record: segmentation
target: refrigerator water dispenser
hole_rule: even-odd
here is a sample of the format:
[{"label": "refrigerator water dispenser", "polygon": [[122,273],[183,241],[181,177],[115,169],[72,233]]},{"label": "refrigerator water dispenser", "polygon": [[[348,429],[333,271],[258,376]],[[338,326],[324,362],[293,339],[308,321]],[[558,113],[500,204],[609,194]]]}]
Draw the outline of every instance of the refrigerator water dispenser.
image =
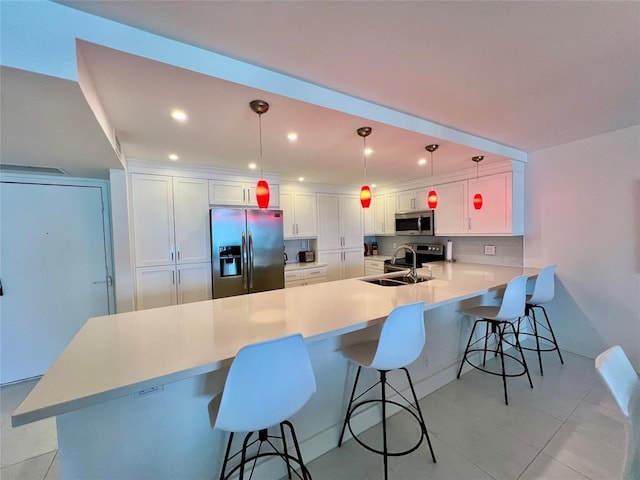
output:
[{"label": "refrigerator water dispenser", "polygon": [[242,275],[242,270],[241,245],[228,245],[226,246],[221,246],[219,250],[219,257],[221,277],[227,277],[238,276]]}]

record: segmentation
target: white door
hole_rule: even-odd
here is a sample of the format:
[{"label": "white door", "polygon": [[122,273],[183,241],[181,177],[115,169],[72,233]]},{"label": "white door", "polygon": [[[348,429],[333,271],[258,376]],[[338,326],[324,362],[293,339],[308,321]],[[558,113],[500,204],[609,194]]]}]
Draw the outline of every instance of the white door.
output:
[{"label": "white door", "polygon": [[280,192],[280,207],[283,213],[282,215],[283,219],[283,229],[284,239],[295,238],[296,234],[293,200],[294,196],[293,192]]},{"label": "white door", "polygon": [[362,207],[358,196],[342,196],[340,199],[340,216],[341,230],[343,238],[343,248],[358,248],[363,249]]},{"label": "white door", "polygon": [[181,304],[209,300],[212,298],[212,290],[211,263],[202,263],[198,264],[182,265],[178,267],[178,303]]},{"label": "white door", "polygon": [[1,330],[0,383],[11,382],[44,374],[56,358],[89,318],[109,314],[109,289],[106,282],[108,273],[102,206],[102,188],[94,186],[49,185],[1,182],[0,187],[0,275],[3,291],[0,301]]},{"label": "white door", "polygon": [[[468,208],[470,220],[470,233],[479,234],[507,234],[511,232],[512,205],[512,174],[509,172],[480,178],[477,183],[475,179],[469,180],[468,193]],[[474,193],[481,193],[483,197],[483,207],[476,211],[472,204]]]},{"label": "white door", "polygon": [[343,279],[342,269],[342,265],[343,251],[335,250],[331,251],[318,251],[318,262],[327,264],[326,277],[326,281],[334,281]]},{"label": "white door", "polygon": [[364,258],[362,250],[345,250],[343,253],[343,278],[355,278],[364,276]]},{"label": "white door", "polygon": [[174,265],[136,268],[136,291],[137,309],[139,310],[169,306],[177,304],[176,271]]},{"label": "white door", "polygon": [[340,217],[340,197],[336,195],[330,195],[318,194],[317,198],[318,206],[318,249],[323,250],[338,249],[342,248],[343,240],[341,235],[339,215]]},{"label": "white door", "polygon": [[174,224],[175,228],[176,259],[179,264],[209,262],[211,252],[210,237],[208,189],[208,181],[203,179],[173,178],[173,196],[175,220]]},{"label": "white door", "polygon": [[295,211],[296,233],[299,237],[312,237],[317,235],[317,219],[316,196],[314,193],[296,193],[294,199]]},{"label": "white door", "polygon": [[437,185],[436,189],[439,198],[438,207],[435,213],[436,235],[466,234],[468,230],[467,195],[467,181],[460,181],[445,184]]}]

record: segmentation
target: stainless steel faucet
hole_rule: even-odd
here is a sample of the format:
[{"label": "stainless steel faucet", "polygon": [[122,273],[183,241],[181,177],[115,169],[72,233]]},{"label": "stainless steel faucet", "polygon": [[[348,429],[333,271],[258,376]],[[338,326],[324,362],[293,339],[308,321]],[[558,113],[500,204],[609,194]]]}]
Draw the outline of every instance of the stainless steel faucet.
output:
[{"label": "stainless steel faucet", "polygon": [[412,266],[411,271],[407,277],[412,280],[413,283],[417,283],[419,279],[416,270],[416,265],[417,257],[416,253],[414,249],[411,245],[406,244],[402,244],[394,250],[391,262],[393,264],[395,264],[397,259],[397,253],[402,250],[407,250],[411,252],[413,256]]}]

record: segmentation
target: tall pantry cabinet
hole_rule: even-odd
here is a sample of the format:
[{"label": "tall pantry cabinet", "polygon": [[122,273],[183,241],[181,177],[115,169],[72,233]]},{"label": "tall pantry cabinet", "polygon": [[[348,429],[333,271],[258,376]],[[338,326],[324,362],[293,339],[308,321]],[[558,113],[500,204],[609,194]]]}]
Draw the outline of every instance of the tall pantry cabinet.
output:
[{"label": "tall pantry cabinet", "polygon": [[327,273],[327,281],[364,276],[364,271],[362,209],[358,196],[352,195],[330,194],[319,193],[317,197],[318,211],[318,261],[328,264]]},{"label": "tall pantry cabinet", "polygon": [[211,299],[211,278],[208,180],[203,179],[141,174],[131,174],[131,194],[133,226],[137,310]]}]

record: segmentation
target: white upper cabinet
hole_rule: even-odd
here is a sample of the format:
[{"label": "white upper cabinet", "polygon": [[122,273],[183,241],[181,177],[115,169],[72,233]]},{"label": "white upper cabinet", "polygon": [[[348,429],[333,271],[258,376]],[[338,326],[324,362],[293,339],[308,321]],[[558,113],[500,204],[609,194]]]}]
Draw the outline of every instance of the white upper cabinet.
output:
[{"label": "white upper cabinet", "polygon": [[[523,235],[523,199],[524,181],[522,172],[515,171],[495,174],[463,181],[441,184],[436,186],[439,198],[438,207],[435,212],[436,235]],[[482,193],[483,203],[481,210],[476,210],[473,205],[473,197],[476,193]]]},{"label": "white upper cabinet", "polygon": [[175,255],[177,263],[181,264],[207,262],[210,258],[210,243],[209,218],[208,185],[206,180],[174,177],[173,182],[173,192],[175,236],[176,250]]},{"label": "white upper cabinet", "polygon": [[392,193],[384,194],[375,195],[373,199],[374,213],[374,234],[395,234],[396,194]]},{"label": "white upper cabinet", "polygon": [[[256,192],[256,186],[257,182],[248,182],[225,180],[209,180],[209,203],[213,205],[227,205],[240,206],[257,207]],[[270,197],[269,206],[271,208],[278,207],[280,202],[279,185],[269,182]]]},{"label": "white upper cabinet", "polygon": [[131,179],[135,258],[136,267],[164,265],[175,263],[189,263],[206,262],[210,259],[207,180],[154,175],[132,174]]},{"label": "white upper cabinet", "polygon": [[132,174],[131,181],[135,259],[136,266],[153,266],[173,263],[175,259],[175,248],[173,202],[173,181],[172,177],[153,175]]},{"label": "white upper cabinet", "polygon": [[363,248],[362,209],[358,197],[354,195],[324,194],[318,194],[318,250]]},{"label": "white upper cabinet", "polygon": [[280,207],[283,212],[284,239],[301,238],[317,237],[317,216],[316,193],[302,192],[282,191],[280,194]]},{"label": "white upper cabinet", "polygon": [[[512,173],[503,173],[480,178],[476,180],[469,180],[467,207],[469,212],[469,233],[478,234],[512,234]],[[483,198],[483,207],[477,211],[473,206],[473,197],[476,193],[481,193]]]},{"label": "white upper cabinet", "polygon": [[417,210],[425,210],[429,209],[427,203],[427,195],[431,188],[422,188],[418,189],[403,191],[397,193],[396,202],[396,212],[403,212]]},{"label": "white upper cabinet", "polygon": [[465,180],[445,184],[437,185],[436,189],[439,199],[437,208],[434,213],[435,225],[435,233],[438,235],[455,235],[466,234],[468,231],[468,220],[467,197],[468,182]]}]

